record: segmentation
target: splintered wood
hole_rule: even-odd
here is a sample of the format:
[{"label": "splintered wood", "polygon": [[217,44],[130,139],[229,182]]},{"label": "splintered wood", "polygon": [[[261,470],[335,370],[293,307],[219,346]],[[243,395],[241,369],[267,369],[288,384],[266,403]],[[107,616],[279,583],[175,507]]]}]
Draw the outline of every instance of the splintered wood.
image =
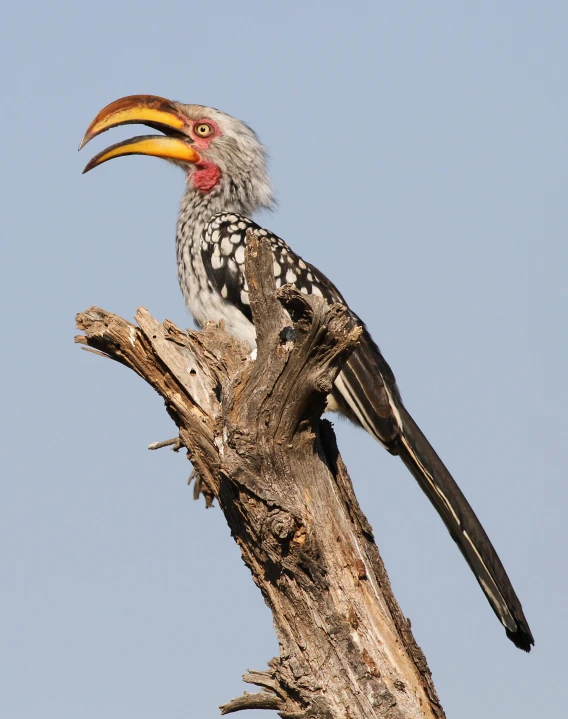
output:
[{"label": "splintered wood", "polygon": [[261,688],[260,692],[246,693],[220,707],[223,714],[252,708],[275,709],[283,719],[444,718],[427,664],[394,597],[370,527],[359,506],[329,422],[319,419],[334,379],[357,342],[360,330],[343,305],[328,305],[319,297],[303,295],[288,284],[276,291],[270,249],[263,240],[250,235],[246,255],[246,271],[258,344],[256,360],[251,359],[250,350],[229,336],[222,325],[207,325],[202,332],[183,332],[170,322],[160,324],[143,308],[136,313],[137,326],[95,307],[77,316],[80,343],[131,368],[160,393],[198,476],[198,489],[210,504],[216,498],[245,560],[272,613],[281,654],[268,662],[269,670],[245,673],[244,680]]}]

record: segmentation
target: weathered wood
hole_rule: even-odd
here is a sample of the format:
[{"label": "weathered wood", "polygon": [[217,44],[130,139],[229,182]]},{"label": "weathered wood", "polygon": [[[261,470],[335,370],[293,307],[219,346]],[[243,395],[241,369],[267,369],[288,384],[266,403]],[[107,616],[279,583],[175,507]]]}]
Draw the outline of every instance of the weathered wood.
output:
[{"label": "weathered wood", "polygon": [[272,611],[281,655],[269,662],[269,671],[247,673],[244,680],[263,688],[262,693],[246,694],[220,707],[223,714],[247,708],[273,708],[285,719],[314,717],[355,719],[444,717],[427,664],[395,599],[369,525],[356,500],[349,476],[338,452],[331,423],[320,419],[331,384],[357,342],[360,331],[342,305],[329,306],[318,297],[304,295],[288,285],[276,291],[269,246],[251,235],[247,246],[246,270],[258,344],[256,361],[250,358],[250,350],[231,338],[222,326],[209,325],[201,332],[183,332],[169,322],[160,325],[144,308],[137,312],[138,327],[95,307],[77,316],[78,327],[86,333],[76,340],[128,366],[150,383],[163,397],[199,477],[199,487],[209,503],[216,497],[255,581]]}]

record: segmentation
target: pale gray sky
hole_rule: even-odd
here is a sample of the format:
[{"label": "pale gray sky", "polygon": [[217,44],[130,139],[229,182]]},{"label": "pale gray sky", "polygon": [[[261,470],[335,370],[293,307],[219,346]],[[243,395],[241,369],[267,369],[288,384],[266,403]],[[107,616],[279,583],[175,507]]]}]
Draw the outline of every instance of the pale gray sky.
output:
[{"label": "pale gray sky", "polygon": [[174,235],[177,206],[185,182],[179,170],[151,158],[122,158],[81,177],[81,169],[94,151],[131,133],[128,127],[105,136],[77,155],[76,147],[89,121],[103,105],[125,94],[149,93],[218,107],[250,123],[268,146],[280,207],[260,220],[333,279],[369,327],[397,375],[406,404],[456,477],[483,522],[514,583],[537,641],[529,657],[510,644],[452,540],[406,470],[362,432],[337,421],[339,445],[389,570],[397,596],[427,657],[449,718],[560,716],[564,700],[567,623],[566,354],[567,19],[566,2],[295,2],[97,2],[14,2],[4,9],[0,37],[4,129],[1,174],[3,235],[1,260],[3,409],[0,532],[2,587],[0,598],[0,716],[17,719],[208,719],[218,716],[217,706],[243,691],[240,675],[248,668],[262,669],[277,649],[268,611],[242,563],[218,508],[205,511],[184,484],[191,467],[180,454],[147,452],[146,444],[173,434],[161,400],[132,373],[74,347],[74,314],[96,304],[129,318],[142,303],[157,317],[190,326],[175,276]]}]

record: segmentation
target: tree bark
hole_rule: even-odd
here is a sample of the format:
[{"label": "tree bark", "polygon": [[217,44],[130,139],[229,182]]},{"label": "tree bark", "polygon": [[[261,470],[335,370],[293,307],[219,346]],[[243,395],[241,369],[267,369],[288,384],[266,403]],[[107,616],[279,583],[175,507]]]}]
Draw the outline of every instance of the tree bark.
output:
[{"label": "tree bark", "polygon": [[216,498],[255,582],[271,610],[281,654],[269,662],[269,670],[245,673],[244,680],[262,688],[261,692],[246,694],[221,706],[222,714],[253,708],[275,709],[283,719],[444,718],[427,664],[394,597],[368,521],[360,509],[329,422],[320,418],[334,378],[357,343],[360,331],[343,305],[328,305],[320,297],[306,296],[288,284],[276,291],[268,243],[251,235],[246,250],[246,271],[258,345],[255,361],[250,356],[250,349],[229,336],[222,325],[207,325],[202,332],[183,332],[169,321],[160,324],[142,307],[136,313],[137,327],[110,313],[94,307],[77,316],[77,325],[84,333],[75,340],[133,369],[162,395],[197,474],[196,486],[209,504]]}]

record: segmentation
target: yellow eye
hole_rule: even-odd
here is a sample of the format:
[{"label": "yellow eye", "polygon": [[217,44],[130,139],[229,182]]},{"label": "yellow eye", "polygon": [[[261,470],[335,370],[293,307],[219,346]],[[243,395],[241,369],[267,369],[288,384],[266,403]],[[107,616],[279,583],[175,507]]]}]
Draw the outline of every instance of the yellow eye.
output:
[{"label": "yellow eye", "polygon": [[194,127],[194,131],[197,136],[204,138],[210,136],[213,132],[213,128],[210,124],[206,123],[197,123]]}]

